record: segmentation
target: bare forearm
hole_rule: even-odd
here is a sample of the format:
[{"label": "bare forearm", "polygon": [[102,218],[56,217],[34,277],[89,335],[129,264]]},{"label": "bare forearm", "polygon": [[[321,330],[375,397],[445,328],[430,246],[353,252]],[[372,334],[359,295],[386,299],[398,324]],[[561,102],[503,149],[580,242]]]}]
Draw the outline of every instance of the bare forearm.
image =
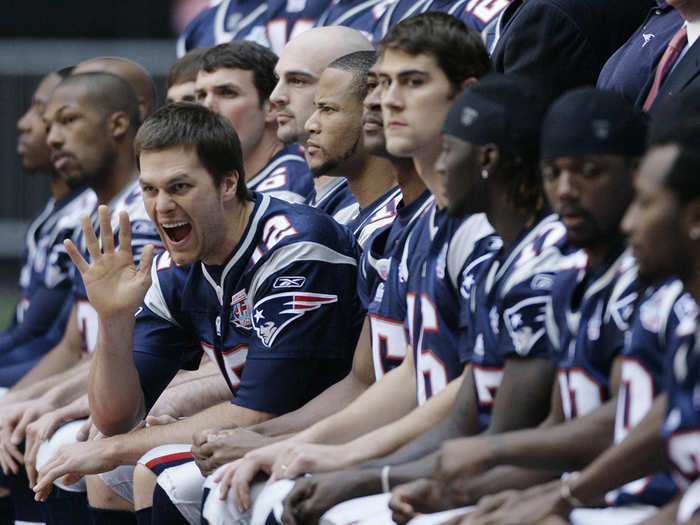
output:
[{"label": "bare forearm", "polygon": [[197,370],[190,371],[188,370],[180,370],[171,381],[168,386],[170,388],[191,381],[199,380],[205,377],[216,375],[221,375],[217,365],[213,362],[204,354],[203,355],[202,362]]},{"label": "bare forearm", "polygon": [[137,430],[129,433],[111,437],[104,441],[111,458],[118,464],[135,464],[142,455],[154,447],[170,443],[191,443],[194,434],[203,430],[217,427],[223,424],[231,423],[241,426],[248,426],[268,419],[272,415],[236,406],[229,402],[225,402],[216,405],[185,419],[166,425],[158,425]]},{"label": "bare forearm", "polygon": [[332,443],[343,443],[398,419],[416,407],[415,380],[412,367],[405,362],[390,372],[380,381],[374,384],[344,409],[320,421],[308,429],[300,433],[294,438],[302,442]]},{"label": "bare forearm", "polygon": [[415,438],[439,424],[446,418],[452,407],[461,384],[461,377],[452,381],[439,393],[433,396],[423,405],[416,408],[398,420],[366,434],[346,444],[345,448],[355,464],[392,453]]},{"label": "bare forearm", "polygon": [[52,350],[13,387],[16,389],[22,389],[27,388],[29,392],[40,392],[43,394],[47,388],[54,386],[69,376],[73,368],[80,365],[80,347],[76,352],[69,348],[67,342],[62,341]]},{"label": "bare forearm", "polygon": [[350,372],[345,378],[330,387],[300,408],[294,411],[255,426],[250,429],[258,433],[271,437],[276,437],[298,432],[303,430],[323,419],[343,409],[356,399],[367,389],[368,385],[360,381]]},{"label": "bare forearm", "polygon": [[649,475],[664,467],[664,456],[662,452],[663,441],[660,430],[663,423],[666,407],[666,394],[661,394],[655,401],[646,417],[637,426],[632,429],[626,438],[615,446],[608,449],[596,459],[583,471],[578,479],[571,484],[572,493],[582,501],[586,502],[594,500],[608,492],[626,483]]},{"label": "bare forearm", "polygon": [[528,468],[557,470],[561,471],[576,470],[584,467],[596,457],[612,443],[614,428],[615,400],[611,400],[596,410],[585,416],[562,424],[500,434],[489,437],[489,462],[490,466],[505,465],[513,465]]},{"label": "bare forearm", "polygon": [[[560,477],[560,473],[547,470],[534,470],[504,465],[492,469],[471,479],[462,480],[457,503],[466,505],[475,503],[483,496],[494,494],[507,490],[524,490]],[[457,496],[456,492],[453,496]]]},{"label": "bare forearm", "polygon": [[104,435],[111,435],[129,432],[145,415],[145,402],[138,375],[133,359],[134,316],[129,314],[107,318],[100,317],[98,339],[92,362],[89,383],[89,392],[90,408],[93,422]]},{"label": "bare forearm", "polygon": [[89,374],[89,364],[81,364],[71,369],[70,373],[64,374],[64,379],[46,392],[43,397],[54,406],[59,407],[65,406],[80,397],[87,395],[87,390]]},{"label": "bare forearm", "polygon": [[231,398],[231,392],[219,371],[214,375],[202,375],[201,377],[169,386],[161,395],[148,414],[154,415],[169,415],[176,418],[190,416]]},{"label": "bare forearm", "polygon": [[81,419],[89,416],[89,403],[87,395],[86,393],[58,410],[63,420],[68,420]]}]

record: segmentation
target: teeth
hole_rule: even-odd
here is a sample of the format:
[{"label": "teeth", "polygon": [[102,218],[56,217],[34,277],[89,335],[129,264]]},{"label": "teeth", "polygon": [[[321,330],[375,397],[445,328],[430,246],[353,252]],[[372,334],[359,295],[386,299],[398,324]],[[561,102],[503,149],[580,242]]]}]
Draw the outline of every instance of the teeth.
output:
[{"label": "teeth", "polygon": [[161,226],[164,228],[174,228],[182,226],[189,224],[188,222],[182,222],[178,223],[174,223],[168,224],[161,223]]}]

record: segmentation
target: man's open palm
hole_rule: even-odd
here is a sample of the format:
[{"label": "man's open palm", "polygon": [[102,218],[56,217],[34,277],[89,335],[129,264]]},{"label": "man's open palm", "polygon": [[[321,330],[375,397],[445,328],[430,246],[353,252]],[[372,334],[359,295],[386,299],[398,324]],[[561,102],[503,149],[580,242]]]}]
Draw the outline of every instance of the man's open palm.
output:
[{"label": "man's open palm", "polygon": [[98,209],[102,250],[88,216],[83,216],[81,220],[87,248],[92,263],[87,262],[72,241],[66,240],[64,244],[69,255],[81,274],[90,303],[101,316],[107,317],[116,315],[133,314],[142,303],[151,282],[150,271],[153,255],[153,245],[149,244],[143,250],[138,269],[134,266],[131,245],[131,230],[128,214],[123,210],[119,216],[119,247],[115,250],[113,233],[107,206],[101,205]]}]

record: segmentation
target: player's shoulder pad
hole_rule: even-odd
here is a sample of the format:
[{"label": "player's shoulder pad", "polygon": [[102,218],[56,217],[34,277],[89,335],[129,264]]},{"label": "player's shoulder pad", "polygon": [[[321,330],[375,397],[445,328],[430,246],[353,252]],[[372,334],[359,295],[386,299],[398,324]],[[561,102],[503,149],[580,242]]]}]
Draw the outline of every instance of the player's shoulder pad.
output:
[{"label": "player's shoulder pad", "polygon": [[677,301],[683,292],[683,284],[678,280],[673,280],[657,287],[643,300],[639,306],[638,318],[643,328],[649,332],[658,335],[659,341],[663,346],[666,330],[669,323],[671,315],[676,315],[676,309]]},{"label": "player's shoulder pad", "polygon": [[[513,262],[513,269],[506,278],[506,282],[501,286],[501,293],[504,297],[520,283],[529,282],[532,289],[551,289],[554,281],[554,275],[561,269],[563,257],[570,252],[570,246],[566,239],[566,228],[557,218],[555,214],[550,214],[533,226],[512,252]],[[509,264],[507,260],[503,267],[504,271]]]},{"label": "player's shoulder pad", "polygon": [[[217,10],[222,5],[205,8],[196,17],[189,22],[178,39],[176,46],[177,57],[180,58],[192,49],[213,44],[213,37],[214,21]],[[222,2],[228,4],[230,0]]]},{"label": "player's shoulder pad", "polygon": [[152,281],[144,299],[144,304],[158,316],[174,324],[178,325],[173,313],[173,306],[180,304],[180,297],[193,270],[193,265],[178,266],[166,250],[154,256],[150,271]]},{"label": "player's shoulder pad", "polygon": [[502,246],[502,242],[499,237],[495,236],[495,231],[489,222],[485,214],[481,213],[477,213],[466,218],[460,225],[450,240],[447,255],[447,262],[448,274],[454,287],[456,288],[459,276],[467,261],[472,255],[479,241],[489,236],[493,236],[493,242],[488,243],[488,246],[484,247],[484,251],[494,251],[498,249]]},{"label": "player's shoulder pad", "polygon": [[356,242],[351,233],[328,216],[310,207],[299,204],[291,204],[263,195],[263,205],[269,204],[261,220],[260,230],[261,234],[259,243],[256,247],[251,258],[255,268],[248,295],[252,305],[258,287],[275,273],[292,264],[302,262],[315,261],[319,263],[347,265],[356,268],[359,254]]},{"label": "player's shoulder pad", "polygon": [[635,308],[635,303],[638,296],[637,285],[638,269],[635,261],[629,250],[625,250],[606,273],[615,271],[615,280],[605,309],[605,313],[603,319],[606,323],[612,320],[620,331],[625,331],[629,329]]}]

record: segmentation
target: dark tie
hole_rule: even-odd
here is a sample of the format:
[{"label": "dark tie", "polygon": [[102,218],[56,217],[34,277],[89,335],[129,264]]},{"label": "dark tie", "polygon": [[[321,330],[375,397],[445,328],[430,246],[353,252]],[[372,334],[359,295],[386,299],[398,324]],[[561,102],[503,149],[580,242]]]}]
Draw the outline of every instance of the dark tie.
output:
[{"label": "dark tie", "polygon": [[653,83],[643,106],[644,111],[648,111],[659,93],[660,86],[671,70],[676,62],[681,52],[687,44],[687,27],[684,25],[672,38],[660,60],[656,70]]}]

